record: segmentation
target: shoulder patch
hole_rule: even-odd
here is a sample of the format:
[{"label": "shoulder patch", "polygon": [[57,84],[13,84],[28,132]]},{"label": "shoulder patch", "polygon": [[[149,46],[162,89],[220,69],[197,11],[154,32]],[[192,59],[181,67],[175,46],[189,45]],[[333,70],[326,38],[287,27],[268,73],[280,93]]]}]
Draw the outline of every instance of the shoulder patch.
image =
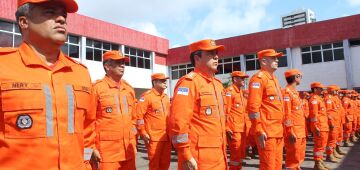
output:
[{"label": "shoulder patch", "polygon": [[255,88],[259,89],[261,85],[260,84],[259,82],[253,82],[251,86],[251,88]]},{"label": "shoulder patch", "polygon": [[261,78],[263,76],[263,72],[260,71],[257,76],[259,78]]},{"label": "shoulder patch", "polygon": [[227,91],[226,96],[231,97],[232,96],[231,93],[232,92],[228,92]]},{"label": "shoulder patch", "polygon": [[310,103],[315,104],[319,103],[316,101],[318,100],[314,100]]},{"label": "shoulder patch", "polygon": [[187,96],[189,92],[189,88],[187,87],[178,87],[177,94],[178,95],[183,95]]},{"label": "shoulder patch", "polygon": [[142,96],[139,100],[139,102],[144,102],[145,100],[144,96],[143,98]]},{"label": "shoulder patch", "polygon": [[285,96],[284,99],[284,101],[290,101],[290,97],[289,96]]},{"label": "shoulder patch", "polygon": [[326,103],[331,104],[333,102],[331,100],[327,100]]}]

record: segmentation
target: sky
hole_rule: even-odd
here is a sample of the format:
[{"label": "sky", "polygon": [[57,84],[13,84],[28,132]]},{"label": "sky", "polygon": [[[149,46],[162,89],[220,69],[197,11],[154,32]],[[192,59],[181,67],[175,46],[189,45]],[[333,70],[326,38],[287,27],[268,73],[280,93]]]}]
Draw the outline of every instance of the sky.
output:
[{"label": "sky", "polygon": [[215,39],[219,39],[263,31],[274,29],[281,28],[281,16],[288,14],[298,9],[310,9],[315,12],[316,20],[320,21],[352,15],[360,14],[360,0],[100,0],[77,0],[79,7],[78,13],[84,15],[133,29],[153,35],[163,37],[169,40],[171,48],[187,45],[195,41],[207,38]]}]

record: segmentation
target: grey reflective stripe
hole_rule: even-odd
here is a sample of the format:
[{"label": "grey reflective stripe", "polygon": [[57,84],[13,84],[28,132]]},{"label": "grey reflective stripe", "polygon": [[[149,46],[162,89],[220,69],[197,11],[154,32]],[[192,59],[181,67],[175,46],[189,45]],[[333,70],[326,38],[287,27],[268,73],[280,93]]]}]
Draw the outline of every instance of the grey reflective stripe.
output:
[{"label": "grey reflective stripe", "polygon": [[47,137],[52,137],[54,135],[53,130],[53,120],[52,103],[52,97],[50,87],[48,85],[44,85],[44,89],[45,99],[46,104],[45,104],[46,122],[46,133]]},{"label": "grey reflective stripe", "polygon": [[225,115],[225,110],[224,105],[223,94],[222,96],[221,92],[219,92],[220,103],[223,115]]},{"label": "grey reflective stripe", "polygon": [[137,120],[136,124],[139,125],[143,125],[144,123],[144,119],[140,119],[138,120]]},{"label": "grey reflective stripe", "polygon": [[216,109],[218,117],[220,118],[219,107],[218,109],[219,104],[218,106],[218,101],[216,95],[216,91],[214,90],[213,96],[215,101],[217,101],[216,105]]},{"label": "grey reflective stripe", "polygon": [[322,156],[323,154],[323,152],[314,152],[314,155],[317,156]]},{"label": "grey reflective stripe", "polygon": [[186,132],[185,134],[181,134],[173,136],[172,138],[172,142],[173,144],[184,143],[188,142],[188,135]]},{"label": "grey reflective stripe", "polygon": [[249,116],[250,119],[256,119],[260,117],[260,113],[258,112],[254,113],[250,113]]},{"label": "grey reflective stripe", "polygon": [[165,115],[167,115],[167,113],[166,106],[165,108],[163,101],[162,103],[162,98],[160,102],[160,103],[162,107],[163,113]]},{"label": "grey reflective stripe", "polygon": [[129,114],[128,111],[128,105],[126,96],[123,96],[123,100],[125,109],[125,113],[128,114]]},{"label": "grey reflective stripe", "polygon": [[114,95],[115,103],[116,101],[117,114],[120,114],[120,107],[119,102],[118,95]]},{"label": "grey reflective stripe", "polygon": [[242,164],[240,162],[232,161],[230,161],[229,164],[231,166],[240,166]]},{"label": "grey reflective stripe", "polygon": [[72,85],[66,85],[67,99],[67,106],[68,110],[67,108],[68,116],[68,133],[74,133],[74,95]]},{"label": "grey reflective stripe", "polygon": [[84,160],[86,161],[90,160],[93,150],[94,149],[88,148],[84,148]]},{"label": "grey reflective stripe", "polygon": [[310,121],[313,122],[317,122],[317,118],[311,118]]}]

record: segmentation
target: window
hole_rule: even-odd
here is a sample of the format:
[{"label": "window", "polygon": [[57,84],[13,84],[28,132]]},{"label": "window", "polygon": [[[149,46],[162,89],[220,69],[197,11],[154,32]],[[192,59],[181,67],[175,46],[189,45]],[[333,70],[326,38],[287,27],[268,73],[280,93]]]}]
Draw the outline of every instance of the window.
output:
[{"label": "window", "polygon": [[360,39],[351,39],[353,40],[349,40],[349,43],[351,47],[354,46],[360,46]]},{"label": "window", "polygon": [[[98,61],[102,61],[102,54],[106,52],[106,51],[115,50],[119,50],[119,46],[118,44],[114,44],[91,39],[86,39],[86,59],[89,60]],[[75,39],[72,40],[75,41]]]},{"label": "window", "polygon": [[230,73],[234,71],[241,71],[240,57],[231,57],[233,58],[229,58],[219,59],[218,64],[218,72],[215,74],[226,74]]},{"label": "window", "polygon": [[344,60],[344,54],[343,43],[341,42],[337,42],[335,43],[331,43],[319,45],[310,46],[301,48],[302,59],[302,63],[305,64],[317,63],[324,62],[329,62],[337,60]]},{"label": "window", "polygon": [[61,48],[64,53],[69,56],[73,58],[79,58],[80,56],[80,37],[72,35],[68,35],[67,40],[65,43]]},{"label": "window", "polygon": [[261,69],[260,68],[260,66],[257,56],[258,55],[252,54],[248,55],[245,55],[246,71],[257,70]]},{"label": "window", "polygon": [[146,69],[150,69],[151,67],[151,59],[150,57],[151,53],[147,51],[142,50],[129,47],[125,46],[125,56],[126,56],[130,58],[130,62],[125,64],[128,66],[142,68]]},{"label": "window", "polygon": [[279,57],[278,60],[279,60],[278,65],[278,67],[287,67],[288,66],[287,63],[287,53],[286,49],[284,50],[279,50],[276,52],[282,52],[284,56],[283,57]]},{"label": "window", "polygon": [[178,79],[194,70],[194,68],[192,64],[182,64],[184,65],[180,65],[172,66],[171,69],[171,79],[173,80]]},{"label": "window", "polygon": [[0,21],[0,47],[18,47],[22,41],[21,35],[19,30],[17,24],[13,23],[14,22]]}]

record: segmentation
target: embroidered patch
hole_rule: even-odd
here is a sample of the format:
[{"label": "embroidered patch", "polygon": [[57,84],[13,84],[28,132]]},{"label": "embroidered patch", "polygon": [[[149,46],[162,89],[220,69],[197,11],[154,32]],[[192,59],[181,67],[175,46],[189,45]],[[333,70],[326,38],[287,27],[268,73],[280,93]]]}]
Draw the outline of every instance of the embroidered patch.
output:
[{"label": "embroidered patch", "polygon": [[187,87],[179,87],[177,93],[179,95],[183,95],[187,96],[189,92],[189,88]]},{"label": "embroidered patch", "polygon": [[315,100],[310,103],[314,104],[317,104],[317,101]]},{"label": "embroidered patch", "polygon": [[260,88],[260,83],[255,82],[253,83],[252,84],[252,88]]},{"label": "embroidered patch", "polygon": [[108,107],[105,109],[106,113],[112,113],[113,110],[112,107]]},{"label": "embroidered patch", "polygon": [[211,107],[207,107],[205,111],[205,113],[208,117],[209,116],[212,114],[212,110]]},{"label": "embroidered patch", "polygon": [[287,96],[285,96],[284,99],[284,101],[290,101],[290,98]]},{"label": "embroidered patch", "polygon": [[144,102],[145,101],[144,97],[141,97],[139,100],[139,102]]},{"label": "embroidered patch", "polygon": [[327,103],[330,104],[332,103],[331,100],[327,100]]},{"label": "embroidered patch", "polygon": [[270,100],[274,100],[276,98],[274,96],[270,96],[269,98]]},{"label": "embroidered patch", "polygon": [[230,97],[232,95],[230,94],[232,93],[228,92],[227,91],[226,96]]},{"label": "embroidered patch", "polygon": [[240,107],[240,103],[239,105],[237,102],[236,107]]},{"label": "embroidered patch", "polygon": [[22,115],[18,115],[16,123],[17,127],[21,129],[28,129],[32,127],[33,122],[31,116],[27,114],[20,114]]}]

